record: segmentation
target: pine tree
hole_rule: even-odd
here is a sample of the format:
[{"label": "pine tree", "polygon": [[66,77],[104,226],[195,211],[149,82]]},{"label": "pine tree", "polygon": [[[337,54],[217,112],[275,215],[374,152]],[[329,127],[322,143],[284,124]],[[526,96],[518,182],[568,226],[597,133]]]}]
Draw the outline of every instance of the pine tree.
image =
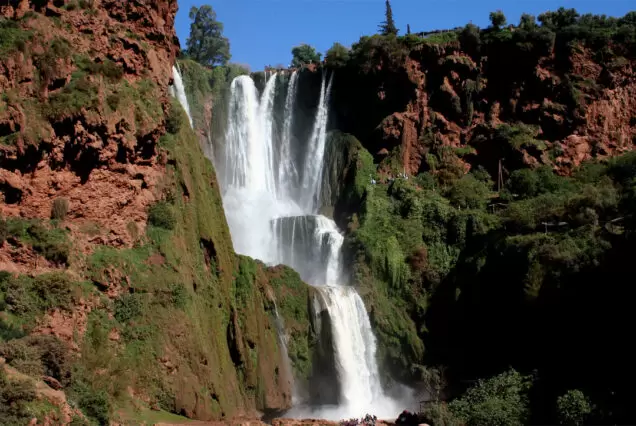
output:
[{"label": "pine tree", "polygon": [[383,35],[397,35],[398,33],[393,17],[391,5],[389,0],[386,0],[386,4],[385,21],[379,26],[380,30]]}]

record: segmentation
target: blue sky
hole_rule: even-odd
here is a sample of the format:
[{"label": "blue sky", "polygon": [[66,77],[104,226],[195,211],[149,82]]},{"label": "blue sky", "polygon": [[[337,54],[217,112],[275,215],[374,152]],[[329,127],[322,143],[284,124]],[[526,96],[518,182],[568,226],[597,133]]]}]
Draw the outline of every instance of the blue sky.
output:
[{"label": "blue sky", "polygon": [[[302,43],[311,44],[323,53],[336,41],[348,46],[364,35],[374,34],[384,17],[384,0],[180,0],[176,24],[177,32],[183,48],[188,37],[190,21],[187,14],[192,6],[211,5],[217,13],[218,18],[225,26],[225,35],[230,39],[232,62],[247,64],[254,71],[261,70],[267,65],[289,64],[291,57],[291,48]],[[543,11],[556,9],[561,6],[575,8],[581,13],[591,13],[621,16],[631,10],[636,10],[636,1],[632,0],[410,0],[392,0],[394,17],[401,34],[406,32],[406,25],[410,24],[412,32],[424,31],[462,26],[471,21],[482,27],[487,26],[489,12],[499,9],[503,10],[509,22],[517,23],[520,15],[525,12],[537,15]]]}]

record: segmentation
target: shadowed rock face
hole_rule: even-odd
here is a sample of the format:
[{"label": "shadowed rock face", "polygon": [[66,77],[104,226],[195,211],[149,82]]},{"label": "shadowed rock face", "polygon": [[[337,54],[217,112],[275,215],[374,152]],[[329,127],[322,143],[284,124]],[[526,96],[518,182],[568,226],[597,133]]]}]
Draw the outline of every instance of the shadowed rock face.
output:
[{"label": "shadowed rock face", "polygon": [[[333,127],[356,136],[381,164],[380,171],[389,171],[391,165],[400,164],[409,175],[430,169],[425,157],[440,146],[454,148],[473,147],[476,151],[460,160],[465,171],[480,164],[496,176],[499,158],[505,158],[504,167],[512,168],[549,164],[565,174],[586,159],[616,155],[632,148],[636,132],[636,123],[632,118],[636,110],[636,81],[633,77],[634,58],[618,49],[613,58],[600,62],[593,48],[581,43],[569,52],[554,46],[547,52],[523,56],[518,49],[484,52],[480,58],[465,52],[459,42],[419,46],[409,52],[401,62],[388,64],[386,58],[376,61],[377,68],[361,73],[359,67],[348,67],[337,71],[332,97],[334,114]],[[492,138],[493,130],[502,124],[515,125],[520,122],[537,127],[537,139],[545,142],[547,148],[538,150],[528,147],[506,151],[493,150],[492,145],[501,145]]]}]

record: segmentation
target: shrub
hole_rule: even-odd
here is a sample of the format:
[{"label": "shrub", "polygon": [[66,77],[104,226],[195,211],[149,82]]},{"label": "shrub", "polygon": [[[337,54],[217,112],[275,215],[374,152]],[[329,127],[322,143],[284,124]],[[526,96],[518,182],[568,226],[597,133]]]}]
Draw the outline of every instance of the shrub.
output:
[{"label": "shrub", "polygon": [[0,18],[0,54],[2,57],[17,50],[24,51],[26,47],[26,42],[31,39],[32,33],[19,27],[18,23],[10,19]]},{"label": "shrub", "polygon": [[9,425],[26,425],[33,418],[28,408],[28,404],[36,399],[35,387],[31,381],[18,381],[9,379],[3,369],[0,369],[0,417],[2,424]]},{"label": "shrub", "polygon": [[135,294],[126,294],[120,298],[115,301],[115,312],[114,316],[120,323],[124,324],[137,317],[142,314],[142,305],[141,300],[139,296]]},{"label": "shrub", "polygon": [[521,375],[513,369],[486,380],[481,380],[461,397],[453,401],[449,405],[450,411],[468,425],[510,426],[527,424],[529,414],[528,401],[528,392],[532,385],[531,377]]},{"label": "shrub", "polygon": [[58,65],[58,60],[70,58],[71,52],[71,48],[69,43],[66,39],[57,37],[50,42],[48,47],[42,55],[38,57],[37,63],[40,74],[47,83],[52,79],[55,78],[60,71]]},{"label": "shrub", "polygon": [[13,278],[6,284],[7,288],[5,297],[5,301],[10,311],[17,314],[22,314],[31,317],[35,316],[49,309],[57,308],[61,308],[65,309],[70,307],[73,295],[72,289],[76,286],[64,273],[55,272],[40,275],[34,278],[29,277],[24,275]]},{"label": "shrub", "polygon": [[420,419],[425,423],[430,424],[437,426],[459,426],[462,424],[460,420],[456,418],[452,412],[448,409],[448,405],[445,403],[434,403],[427,406],[424,413],[424,418]]},{"label": "shrub", "polygon": [[175,229],[176,222],[176,218],[172,206],[166,202],[159,202],[154,205],[150,207],[149,212],[148,220],[151,225],[169,230]]},{"label": "shrub", "polygon": [[66,218],[69,208],[69,203],[68,199],[64,198],[56,198],[53,202],[51,213],[51,218],[55,220],[63,220]]},{"label": "shrub", "polygon": [[99,110],[99,99],[97,86],[85,77],[82,77],[72,81],[60,92],[54,94],[49,98],[49,102],[45,108],[46,116],[52,120],[59,120],[68,117],[75,117],[84,109]]},{"label": "shrub", "polygon": [[460,179],[454,182],[446,195],[453,205],[457,206],[463,209],[484,209],[489,199],[490,191],[484,182],[477,180],[473,175],[469,174],[464,176]]},{"label": "shrub", "polygon": [[184,113],[181,107],[177,102],[173,101],[170,108],[169,113],[166,120],[166,128],[169,133],[174,134],[178,134],[184,121]]},{"label": "shrub", "polygon": [[100,425],[104,426],[109,425],[110,411],[110,404],[107,393],[103,391],[87,391],[82,393],[78,402],[80,407],[86,416],[96,421]]},{"label": "shrub", "polygon": [[48,260],[56,264],[67,264],[70,250],[70,247],[66,233],[60,229],[53,229],[49,230],[39,223],[34,223],[28,227],[26,232],[27,236],[26,241],[31,243],[33,249],[44,256]]},{"label": "shrub", "polygon": [[173,284],[170,286],[171,298],[172,304],[177,308],[182,309],[185,307],[188,299],[188,295],[186,290],[184,286],[180,284]]},{"label": "shrub", "polygon": [[575,425],[577,426],[583,424],[592,411],[592,406],[588,398],[579,390],[570,390],[557,399],[557,406],[560,423],[566,425]]},{"label": "shrub", "polygon": [[61,381],[66,378],[69,372],[68,355],[68,349],[64,343],[54,336],[46,335],[31,335],[20,339],[16,339],[0,344],[0,355],[5,358],[7,363],[22,372],[34,376],[38,376],[42,374],[53,377]]}]

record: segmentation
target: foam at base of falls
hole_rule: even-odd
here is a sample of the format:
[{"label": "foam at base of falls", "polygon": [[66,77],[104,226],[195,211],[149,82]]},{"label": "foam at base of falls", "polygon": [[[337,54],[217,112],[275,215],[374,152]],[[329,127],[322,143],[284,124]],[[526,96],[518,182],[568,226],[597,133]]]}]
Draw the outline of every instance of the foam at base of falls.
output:
[{"label": "foam at base of falls", "polygon": [[330,316],[333,347],[335,353],[336,367],[340,381],[340,403],[336,406],[323,406],[318,408],[309,406],[296,406],[285,415],[297,418],[318,418],[336,421],[352,417],[360,417],[366,414],[373,414],[382,419],[394,419],[403,408],[400,402],[385,395],[381,387],[376,360],[376,343],[364,304],[354,288],[345,286],[317,286],[316,288],[321,300],[314,300],[314,314],[319,316],[319,309],[326,310]]}]

